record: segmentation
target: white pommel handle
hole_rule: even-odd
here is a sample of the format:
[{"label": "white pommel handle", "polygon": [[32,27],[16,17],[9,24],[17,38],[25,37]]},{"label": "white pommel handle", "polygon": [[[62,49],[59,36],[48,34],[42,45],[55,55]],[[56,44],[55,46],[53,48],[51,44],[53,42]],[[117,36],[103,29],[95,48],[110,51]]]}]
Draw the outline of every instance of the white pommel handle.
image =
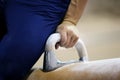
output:
[{"label": "white pommel handle", "polygon": [[85,45],[82,40],[78,39],[78,40],[75,45],[75,47],[77,51],[79,56],[79,60],[75,61],[77,60],[73,60],[66,62],[62,62],[58,60],[60,59],[57,59],[56,55],[55,57],[55,50],[54,52],[56,43],[60,42],[61,37],[59,33],[53,33],[55,34],[51,34],[46,43],[45,50],[44,58],[43,69],[45,71],[50,71],[62,66],[67,64],[83,61],[84,62],[88,61],[88,57],[87,52]]},{"label": "white pommel handle", "polygon": [[[61,37],[59,33],[55,33],[51,35],[50,36],[47,41],[46,44],[45,50],[48,52],[56,50],[55,49],[55,47],[56,43],[60,41]],[[88,56],[86,48],[84,42],[80,39],[79,38],[75,45],[75,47],[81,60],[86,61],[88,61]]]},{"label": "white pommel handle", "polygon": [[61,38],[59,33],[55,33],[51,35],[50,36],[47,41],[46,44],[45,50],[49,52],[50,51],[51,51],[55,50],[55,46],[57,42],[59,42]]}]

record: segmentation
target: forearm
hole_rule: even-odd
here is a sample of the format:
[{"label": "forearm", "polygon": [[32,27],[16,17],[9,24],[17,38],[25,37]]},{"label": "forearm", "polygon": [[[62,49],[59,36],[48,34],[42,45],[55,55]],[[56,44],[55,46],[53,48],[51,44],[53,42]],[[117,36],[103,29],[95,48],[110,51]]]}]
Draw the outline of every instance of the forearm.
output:
[{"label": "forearm", "polygon": [[82,14],[84,9],[87,2],[87,0],[71,0],[70,4],[67,11],[65,16],[63,22],[67,22],[65,21],[70,22],[76,25],[80,18]]},{"label": "forearm", "polygon": [[78,39],[79,38],[77,34],[75,33],[78,32],[74,30],[76,30],[75,27],[72,26],[76,26],[76,25],[80,18],[83,12],[85,5],[87,1],[88,0],[71,0],[70,4],[67,11],[62,23],[59,25],[58,26],[56,30],[56,32],[60,33],[61,37],[61,39],[59,44],[62,48],[63,47],[69,48],[74,46]]}]

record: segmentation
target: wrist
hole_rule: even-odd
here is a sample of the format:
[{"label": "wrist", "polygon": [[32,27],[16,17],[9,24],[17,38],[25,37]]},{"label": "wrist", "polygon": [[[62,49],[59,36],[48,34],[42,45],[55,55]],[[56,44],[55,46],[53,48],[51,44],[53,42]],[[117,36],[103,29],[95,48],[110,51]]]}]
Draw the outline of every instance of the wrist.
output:
[{"label": "wrist", "polygon": [[64,19],[62,23],[61,24],[67,25],[76,26],[76,23],[75,23],[71,20]]}]

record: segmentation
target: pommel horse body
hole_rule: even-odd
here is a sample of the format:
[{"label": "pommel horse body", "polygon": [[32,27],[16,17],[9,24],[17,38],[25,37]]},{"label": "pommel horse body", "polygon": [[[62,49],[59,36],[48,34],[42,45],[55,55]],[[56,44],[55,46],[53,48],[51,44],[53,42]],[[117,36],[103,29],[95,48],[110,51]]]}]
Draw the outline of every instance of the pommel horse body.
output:
[{"label": "pommel horse body", "polygon": [[56,33],[54,34],[52,34],[48,39],[46,43],[46,47],[44,57],[43,69],[37,69],[32,72],[29,76],[27,80],[120,80],[120,58],[110,59],[100,60],[92,61],[88,61],[88,57],[86,48],[83,42],[79,39],[77,43],[76,42],[75,47],[78,52],[79,58],[78,60],[74,60],[67,62],[62,62],[59,60],[57,58],[54,53],[55,45],[56,43],[60,41],[60,34]]}]

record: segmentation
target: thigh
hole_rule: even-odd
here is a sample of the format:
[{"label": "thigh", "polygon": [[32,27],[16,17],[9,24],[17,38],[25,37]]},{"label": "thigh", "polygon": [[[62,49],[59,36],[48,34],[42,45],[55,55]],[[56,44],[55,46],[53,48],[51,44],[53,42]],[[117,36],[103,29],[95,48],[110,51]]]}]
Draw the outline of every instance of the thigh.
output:
[{"label": "thigh", "polygon": [[[7,33],[5,36],[1,41],[0,46],[0,62],[1,66],[0,67],[0,71],[10,80],[18,80],[26,74],[31,68],[41,55],[43,53],[46,41],[48,37],[51,33],[55,32],[56,28],[60,23],[63,17],[59,14],[63,11],[58,12],[60,11],[58,9],[56,14],[56,12],[53,12],[57,10],[53,10],[51,11],[52,8],[47,11],[48,7],[41,6],[45,8],[42,10],[40,5],[44,5],[42,4],[38,5],[38,3],[30,3],[29,0],[11,0],[6,0],[5,15],[7,29]],[[39,2],[43,1],[44,0],[39,0]],[[30,0],[31,1],[35,2],[34,1],[34,0]],[[24,1],[28,1],[26,2],[24,4]],[[63,13],[61,14],[63,15],[64,15]],[[60,9],[61,10],[61,7]],[[44,10],[45,9],[45,12]]]},{"label": "thigh", "polygon": [[0,67],[0,72],[2,72],[5,77],[10,80],[18,80],[22,78],[20,77],[24,77],[24,75],[28,72],[38,59],[41,55],[43,53],[46,41],[48,37],[51,33],[55,32],[55,30],[58,24],[58,22],[54,21],[50,21],[46,18],[43,16],[37,14],[33,12],[31,12],[29,8],[22,5],[14,4],[16,3],[10,2],[12,3],[7,3],[7,7],[5,9],[5,14],[7,29],[8,31],[4,38],[1,40],[0,47],[0,62],[1,66]]},{"label": "thigh", "polygon": [[[52,12],[45,10],[45,9],[49,7],[43,6],[41,7],[42,6],[38,6],[38,4],[35,4],[33,0],[33,3],[31,2],[32,0],[29,1],[25,0],[10,0],[12,1],[8,1],[6,5],[7,5],[6,10],[5,8],[5,13],[7,28],[9,33],[14,33],[19,32],[24,29],[25,30],[33,30],[37,32],[44,31],[46,31],[43,29],[47,29],[48,31],[46,32],[51,32],[49,31],[54,30],[55,32],[56,27],[60,24],[62,16],[61,18],[61,16],[57,16],[57,17],[55,16],[58,15],[57,13],[54,13],[55,15],[52,14]],[[42,5],[42,3],[38,3],[41,5]],[[44,7],[44,9],[44,11],[42,8]]]},{"label": "thigh", "polygon": [[[9,33],[18,32],[17,30],[19,30],[19,31],[24,28],[25,30],[25,28],[29,29],[33,28],[32,30],[36,29],[37,30],[47,29],[47,31],[49,27],[49,31],[46,32],[48,32],[54,29],[55,30],[58,25],[62,22],[62,18],[63,19],[69,4],[70,0],[45,0],[47,1],[41,0],[6,0],[6,8],[5,13],[7,14],[5,14],[7,25],[8,31]],[[42,27],[44,25],[47,27]],[[16,31],[12,31],[13,30],[14,30]]]}]

